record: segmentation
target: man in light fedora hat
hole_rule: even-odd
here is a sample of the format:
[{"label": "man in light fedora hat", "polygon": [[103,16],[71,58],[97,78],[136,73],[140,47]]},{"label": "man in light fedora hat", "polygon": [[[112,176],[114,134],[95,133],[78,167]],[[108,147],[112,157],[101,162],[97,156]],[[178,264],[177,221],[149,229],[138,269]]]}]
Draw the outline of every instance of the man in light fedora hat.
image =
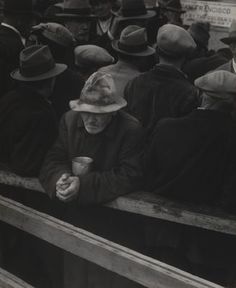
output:
[{"label": "man in light fedora hat", "polygon": [[[101,204],[112,200],[120,195],[132,192],[139,188],[142,174],[139,155],[143,144],[143,131],[137,120],[120,110],[127,105],[125,100],[117,94],[114,82],[109,74],[96,72],[86,82],[79,99],[70,103],[71,111],[65,114],[60,125],[58,138],[46,157],[40,175],[40,180],[47,193],[53,198],[57,198],[62,202],[67,203],[68,209],[68,220],[77,226],[82,227],[100,235],[108,234],[110,238],[115,237],[119,242],[119,217],[116,218],[116,213],[103,208]],[[95,272],[99,269],[83,262],[84,270],[88,266],[94,267],[89,271],[88,277],[94,281],[93,287],[109,287],[107,281],[113,277],[109,272],[98,271],[102,273]],[[82,156],[93,158],[92,167],[88,173],[76,176],[72,171],[72,158]],[[66,282],[68,277],[76,271],[74,275],[78,275],[80,259],[76,258],[73,262],[65,280],[66,287],[70,285]],[[65,263],[71,263],[73,257],[67,256]],[[87,273],[79,273],[79,278],[87,277]],[[126,222],[121,225],[125,230]],[[89,286],[79,285],[79,287],[91,287]]]},{"label": "man in light fedora hat", "polygon": [[233,73],[236,73],[236,20],[233,20],[229,29],[229,33],[228,37],[222,38],[221,40],[224,44],[228,45],[232,53],[233,57],[231,60],[224,64],[218,67],[217,70],[222,70],[229,71]]},{"label": "man in light fedora hat", "polygon": [[124,97],[124,89],[128,82],[140,74],[144,71],[148,70],[144,64],[148,63],[148,59],[155,54],[155,49],[149,46],[148,47],[146,29],[135,25],[129,25],[122,31],[119,40],[113,40],[112,45],[113,48],[118,55],[118,59],[117,63],[101,68],[100,71],[111,74],[114,80],[118,93],[122,97]]},{"label": "man in light fedora hat", "polygon": [[55,112],[48,99],[52,93],[55,77],[63,72],[68,67],[64,64],[56,64],[47,46],[33,45],[21,51],[20,58],[19,68],[15,70],[11,73],[11,77],[18,82],[17,89],[4,95],[0,102],[0,132],[0,140],[0,161],[6,165],[9,169],[18,174],[24,176],[37,176],[46,152],[55,139],[57,132],[57,122]]},{"label": "man in light fedora hat", "polygon": [[33,10],[32,0],[5,0],[3,6],[3,20],[0,26],[0,49],[1,53],[0,60],[0,97],[13,88],[13,84],[10,76],[10,72],[18,66],[19,56],[20,52],[24,49],[25,45],[25,41],[29,33],[31,26],[35,20],[38,16]]},{"label": "man in light fedora hat", "polygon": [[181,70],[184,63],[189,55],[194,51],[196,45],[190,34],[184,29],[178,26],[171,24],[166,24],[160,28],[157,37],[157,54],[159,58],[159,62],[152,70],[142,74],[129,82],[125,89],[125,97],[128,103],[128,111],[133,115],[140,120],[144,127],[151,131],[153,127],[161,118],[168,117],[179,117],[187,114],[199,104],[198,91],[186,78],[185,74]]}]

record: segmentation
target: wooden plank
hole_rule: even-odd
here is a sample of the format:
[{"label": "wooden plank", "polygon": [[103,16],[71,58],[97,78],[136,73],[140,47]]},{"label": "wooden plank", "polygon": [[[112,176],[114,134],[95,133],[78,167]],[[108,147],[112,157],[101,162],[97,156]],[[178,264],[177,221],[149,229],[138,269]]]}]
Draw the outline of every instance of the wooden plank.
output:
[{"label": "wooden plank", "polygon": [[81,229],[47,215],[34,210],[7,198],[0,196],[0,220],[5,222],[31,234],[67,251],[71,253],[96,264],[106,269],[114,272],[138,283],[146,287],[155,288],[220,288],[220,286],[202,279],[151,258],[119,245]]},{"label": "wooden plank", "polygon": [[236,235],[236,216],[227,214],[219,210],[207,207],[200,208],[196,206],[193,206],[175,202],[153,194],[145,192],[139,192],[120,197],[112,202],[107,204],[107,206],[116,209],[124,211],[138,214],[168,221],[192,226],[228,234]]},{"label": "wooden plank", "polygon": [[30,285],[8,272],[0,268],[0,287],[3,288],[32,288],[34,287]]},{"label": "wooden plank", "polygon": [[[196,206],[184,205],[147,192],[138,192],[132,194],[126,195],[118,198],[113,202],[106,204],[106,206],[115,209],[132,213],[134,213],[149,217],[155,218],[186,225],[197,227],[227,234],[236,235],[236,217],[232,215],[229,215],[208,207],[200,208]],[[20,187],[31,190],[45,193],[37,178],[23,178],[10,172],[4,171],[0,171],[0,183],[13,186]]]}]

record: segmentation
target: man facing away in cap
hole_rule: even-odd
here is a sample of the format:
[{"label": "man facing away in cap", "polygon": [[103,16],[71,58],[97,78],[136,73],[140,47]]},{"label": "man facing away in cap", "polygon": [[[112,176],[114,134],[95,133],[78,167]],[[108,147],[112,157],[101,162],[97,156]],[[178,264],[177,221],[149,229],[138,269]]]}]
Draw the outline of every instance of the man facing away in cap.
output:
[{"label": "man facing away in cap", "polygon": [[[185,117],[161,119],[155,128],[150,146],[146,150],[145,164],[146,178],[146,190],[178,201],[197,204],[197,205],[206,204],[210,206],[218,206],[222,201],[225,207],[235,214],[236,169],[235,165],[236,155],[235,151],[236,143],[236,128],[231,117],[231,113],[236,103],[236,75],[227,71],[216,71],[197,79],[194,84],[203,91],[201,106]],[[157,257],[168,248],[172,251],[169,255],[174,255],[174,250],[181,258],[191,262],[191,272],[201,277],[207,276],[210,281],[219,283],[223,278],[225,282],[227,274],[235,267],[235,240],[209,231],[198,230],[169,224],[155,228],[159,236],[155,237],[154,229],[150,229],[150,239],[160,239],[150,247],[151,253]],[[225,286],[226,282],[220,284]]]},{"label": "man facing away in cap", "polygon": [[159,58],[159,62],[152,70],[142,74],[129,82],[125,89],[125,97],[128,103],[128,111],[134,116],[139,119],[143,126],[151,131],[155,125],[161,118],[168,117],[180,117],[189,113],[199,104],[198,90],[187,80],[185,75],[181,69],[188,55],[195,49],[196,45],[190,34],[184,29],[172,24],[166,24],[160,28],[157,37],[157,54]]}]

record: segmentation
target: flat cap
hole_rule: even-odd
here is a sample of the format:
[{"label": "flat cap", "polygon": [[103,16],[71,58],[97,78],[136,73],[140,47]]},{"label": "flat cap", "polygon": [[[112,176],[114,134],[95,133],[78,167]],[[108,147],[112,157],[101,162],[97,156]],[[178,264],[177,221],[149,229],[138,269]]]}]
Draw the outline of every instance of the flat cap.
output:
[{"label": "flat cap", "polygon": [[220,71],[215,71],[205,75],[195,80],[194,85],[204,91],[207,95],[220,99],[227,99],[233,96],[236,96],[236,74],[227,71],[219,70]]},{"label": "flat cap", "polygon": [[81,67],[91,67],[96,66],[100,68],[101,67],[109,65],[113,63],[114,63],[114,59],[105,49],[95,45],[79,45],[81,46],[77,46],[74,50],[75,61],[75,65]]},{"label": "flat cap", "polygon": [[196,48],[196,44],[193,39],[191,35],[183,28],[173,24],[166,24],[161,27],[158,32],[157,39],[157,46],[159,50],[172,57],[177,57],[185,55],[189,55]]}]

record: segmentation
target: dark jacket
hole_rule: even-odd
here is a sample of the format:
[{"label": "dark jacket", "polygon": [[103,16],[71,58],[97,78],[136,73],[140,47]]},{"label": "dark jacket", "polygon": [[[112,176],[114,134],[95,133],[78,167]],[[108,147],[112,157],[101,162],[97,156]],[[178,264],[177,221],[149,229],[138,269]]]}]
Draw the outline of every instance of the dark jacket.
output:
[{"label": "dark jacket", "polygon": [[47,156],[41,172],[40,178],[41,182],[49,195],[53,197],[55,194],[55,185],[57,181],[63,173],[72,173],[71,168],[72,158],[79,156],[87,156],[93,158],[93,171],[84,176],[80,176],[81,185],[79,191],[78,204],[97,204],[110,201],[123,194],[131,192],[138,188],[139,186],[142,173],[139,160],[139,154],[143,141],[143,132],[136,119],[123,112],[118,112],[109,125],[104,131],[96,135],[92,135],[86,132],[81,118],[79,112],[70,111],[64,115],[60,125],[59,137]]},{"label": "dark jacket", "polygon": [[10,91],[14,87],[14,83],[12,79],[10,77],[10,73],[19,66],[19,55],[20,53],[24,48],[20,35],[11,29],[7,27],[0,25],[0,97],[2,97],[6,92]]},{"label": "dark jacket", "polygon": [[216,111],[197,109],[187,116],[179,119],[164,119],[158,123],[150,146],[146,153],[146,159],[145,157],[147,176],[147,189],[153,192],[180,200],[195,202],[207,203],[212,205],[221,199],[223,192],[229,194],[232,192],[235,194],[235,167],[233,168],[235,160],[236,131],[231,118],[228,114]]},{"label": "dark jacket", "polygon": [[79,74],[70,69],[66,69],[64,72],[57,76],[53,92],[51,96],[50,100],[52,103],[52,105],[56,112],[58,119],[61,119],[61,116],[70,109],[69,105],[69,101],[72,100],[78,99],[80,96],[81,91],[84,85],[84,81],[82,79],[79,75]]},{"label": "dark jacket", "polygon": [[128,103],[128,112],[140,120],[144,127],[152,129],[159,120],[166,117],[180,117],[189,113],[199,105],[199,101],[198,90],[193,85],[189,83],[184,74],[173,66],[169,65],[157,64],[152,70],[141,75],[127,84],[125,91],[125,97]]},{"label": "dark jacket", "polygon": [[24,176],[37,176],[43,160],[46,153],[55,140],[57,133],[57,123],[55,113],[50,103],[45,100],[41,95],[37,95],[31,88],[21,87],[14,91],[10,92],[2,97],[0,101],[0,162],[4,163],[17,174]]}]

